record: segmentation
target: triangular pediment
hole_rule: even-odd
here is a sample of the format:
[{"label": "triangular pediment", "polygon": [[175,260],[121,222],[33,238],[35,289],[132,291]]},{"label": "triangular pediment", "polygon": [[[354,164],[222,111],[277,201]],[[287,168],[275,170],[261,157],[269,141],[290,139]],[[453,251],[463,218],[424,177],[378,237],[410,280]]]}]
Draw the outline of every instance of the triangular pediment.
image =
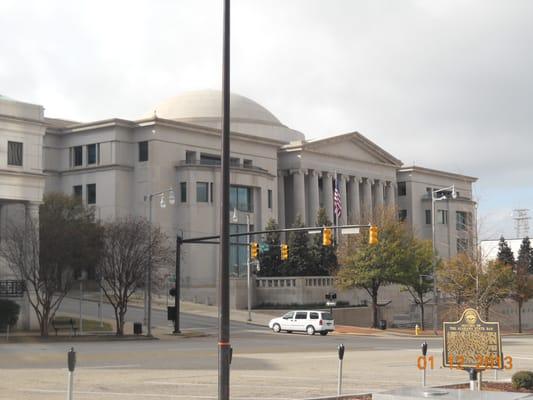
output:
[{"label": "triangular pediment", "polygon": [[357,132],[350,133],[307,142],[303,145],[303,149],[317,153],[339,157],[354,160],[372,163],[388,164],[394,166],[401,166],[402,162],[394,157],[384,150]]}]

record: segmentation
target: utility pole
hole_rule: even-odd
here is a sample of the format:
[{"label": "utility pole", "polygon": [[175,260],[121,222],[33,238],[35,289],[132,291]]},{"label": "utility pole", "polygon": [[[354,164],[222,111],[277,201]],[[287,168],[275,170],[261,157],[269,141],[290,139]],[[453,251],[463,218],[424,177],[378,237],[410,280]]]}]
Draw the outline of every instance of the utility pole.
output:
[{"label": "utility pole", "polygon": [[222,109],[223,119],[221,141],[222,154],[221,173],[221,194],[220,227],[219,267],[218,308],[219,326],[218,343],[218,400],[229,400],[230,368],[231,356],[229,306],[229,254],[230,242],[229,221],[230,157],[230,0],[224,0],[223,35],[223,91],[223,105]]}]

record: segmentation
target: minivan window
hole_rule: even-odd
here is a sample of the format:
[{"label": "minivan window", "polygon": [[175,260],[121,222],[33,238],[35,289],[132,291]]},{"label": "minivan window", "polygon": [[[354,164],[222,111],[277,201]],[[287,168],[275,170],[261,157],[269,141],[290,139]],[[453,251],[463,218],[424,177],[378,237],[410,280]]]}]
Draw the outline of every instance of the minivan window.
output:
[{"label": "minivan window", "polygon": [[322,313],[322,319],[327,320],[333,320],[333,318],[331,314],[329,313]]},{"label": "minivan window", "polygon": [[310,319],[319,319],[319,316],[317,312],[311,312],[310,315]]},{"label": "minivan window", "polygon": [[285,319],[289,319],[293,318],[294,312],[290,312],[286,314],[281,318]]},{"label": "minivan window", "polygon": [[296,319],[307,319],[307,312],[297,312],[295,318]]}]

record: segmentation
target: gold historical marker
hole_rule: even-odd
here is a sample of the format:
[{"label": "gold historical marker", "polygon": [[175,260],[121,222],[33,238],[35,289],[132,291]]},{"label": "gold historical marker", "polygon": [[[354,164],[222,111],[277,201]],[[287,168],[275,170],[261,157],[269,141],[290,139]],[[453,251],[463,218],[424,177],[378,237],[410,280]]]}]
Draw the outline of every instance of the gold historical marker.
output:
[{"label": "gold historical marker", "polygon": [[498,322],[486,322],[482,320],[476,310],[469,308],[464,311],[459,321],[455,322],[444,322],[444,330],[443,365],[447,367],[460,369],[471,368],[478,370],[512,368],[512,359],[508,357],[503,358],[500,331]]}]

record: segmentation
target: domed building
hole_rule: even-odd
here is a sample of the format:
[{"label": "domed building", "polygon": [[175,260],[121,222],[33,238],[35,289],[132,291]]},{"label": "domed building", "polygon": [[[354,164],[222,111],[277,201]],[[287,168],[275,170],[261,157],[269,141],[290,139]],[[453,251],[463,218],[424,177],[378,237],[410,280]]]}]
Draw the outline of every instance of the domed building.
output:
[{"label": "domed building", "polygon": [[[1,111],[13,107],[6,98],[0,98],[0,124],[0,170],[11,179],[16,174],[44,180],[44,192],[59,191],[77,196],[94,209],[98,218],[104,220],[130,215],[149,217],[149,195],[173,188],[177,203],[160,208],[161,196],[155,196],[152,206],[152,221],[161,227],[173,243],[177,235],[186,238],[217,234],[219,229],[221,98],[220,91],[203,90],[184,93],[155,105],[137,120],[110,119],[85,123],[43,117],[41,109],[28,104],[28,112],[37,112],[36,122],[29,125],[23,110],[8,117]],[[290,227],[299,215],[307,226],[315,226],[318,209],[323,207],[331,220],[337,219],[338,224],[370,222],[375,209],[384,205],[398,206],[401,216],[423,237],[431,237],[431,221],[426,220],[431,204],[428,189],[455,185],[461,196],[446,203],[446,213],[437,229],[439,255],[456,255],[459,241],[463,244],[469,239],[455,229],[456,217],[467,220],[464,214],[473,212],[472,187],[475,178],[417,167],[403,167],[401,161],[359,133],[353,132],[316,140],[306,140],[304,134],[285,125],[265,107],[247,97],[231,94],[231,212],[228,216],[232,232],[246,232],[248,220],[253,230],[261,230],[270,218],[278,221],[281,227]],[[218,256],[217,246],[188,245],[182,248],[182,270],[180,282],[183,299],[212,304],[216,302],[216,284]],[[246,292],[238,278],[246,274],[247,248],[243,243],[231,246],[231,271],[236,289],[232,291],[232,304],[237,307],[245,306]],[[11,189],[0,197],[0,205],[16,202],[34,202],[39,200],[17,197],[18,189]],[[341,215],[334,216],[334,193],[337,189]],[[9,165],[15,158],[23,165]],[[21,129],[13,129],[14,123],[20,123]],[[267,301],[258,294],[256,301]]]}]

